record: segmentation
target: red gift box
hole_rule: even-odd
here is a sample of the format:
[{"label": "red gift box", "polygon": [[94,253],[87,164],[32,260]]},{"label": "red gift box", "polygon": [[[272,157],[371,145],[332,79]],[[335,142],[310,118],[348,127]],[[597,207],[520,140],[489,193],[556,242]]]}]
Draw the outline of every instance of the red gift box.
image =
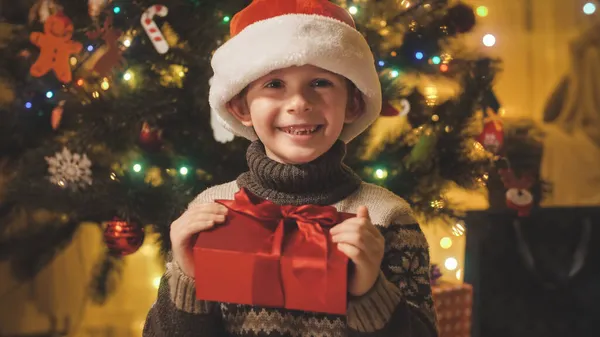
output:
[{"label": "red gift box", "polygon": [[442,282],[432,286],[432,292],[437,318],[440,337],[470,337],[471,333],[472,288],[470,284],[455,284],[446,282]]},{"label": "red gift box", "polygon": [[282,308],[345,315],[347,306],[347,285],[348,259],[334,244],[329,233],[330,227],[356,215],[338,212],[334,207],[309,205],[297,206],[281,206],[255,196],[242,188],[235,196],[234,200],[215,200],[229,209],[225,223],[199,234],[194,247],[196,298],[203,300]]}]

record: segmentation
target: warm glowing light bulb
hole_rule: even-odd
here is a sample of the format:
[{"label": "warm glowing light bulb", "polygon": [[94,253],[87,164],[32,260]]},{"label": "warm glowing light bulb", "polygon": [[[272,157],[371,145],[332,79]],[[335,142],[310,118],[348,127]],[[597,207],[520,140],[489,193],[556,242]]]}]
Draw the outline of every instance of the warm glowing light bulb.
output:
[{"label": "warm glowing light bulb", "polygon": [[350,14],[354,15],[357,14],[358,10],[359,9],[355,6],[350,6],[348,10],[349,10]]},{"label": "warm glowing light bulb", "polygon": [[496,39],[494,35],[490,34],[486,34],[483,38],[483,44],[488,47],[494,46],[496,42]]},{"label": "warm glowing light bulb", "polygon": [[153,285],[155,288],[159,288],[161,280],[161,278],[162,277],[158,276],[153,279]]},{"label": "warm glowing light bulb", "polygon": [[477,15],[481,17],[485,17],[487,16],[489,12],[487,7],[485,6],[478,6],[476,10]]},{"label": "warm glowing light bulb", "polygon": [[451,247],[453,243],[451,238],[449,237],[443,237],[440,241],[440,245],[443,249],[447,249]]},{"label": "warm glowing light bulb", "polygon": [[446,259],[444,264],[446,268],[446,269],[451,270],[451,271],[456,269],[458,266],[458,262],[455,257],[451,257]]},{"label": "warm glowing light bulb", "polygon": [[[462,236],[465,232],[465,228],[464,223],[460,222],[457,222],[452,228],[452,233],[456,236]],[[479,144],[478,141],[477,144]]]},{"label": "warm glowing light bulb", "polygon": [[383,169],[377,169],[375,172],[375,177],[378,179],[385,179],[388,175],[388,174],[387,170]]},{"label": "warm glowing light bulb", "polygon": [[583,7],[583,11],[586,15],[590,15],[594,13],[596,10],[596,6],[595,4],[591,2],[587,2]]}]

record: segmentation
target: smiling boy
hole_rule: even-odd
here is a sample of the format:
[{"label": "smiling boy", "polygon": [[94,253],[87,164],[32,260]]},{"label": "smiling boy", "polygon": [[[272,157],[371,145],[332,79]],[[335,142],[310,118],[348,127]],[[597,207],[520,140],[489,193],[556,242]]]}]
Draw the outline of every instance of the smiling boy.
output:
[{"label": "smiling boy", "polygon": [[[365,40],[355,27],[351,16],[343,9],[325,0],[256,0],[233,18],[231,25],[232,38],[215,52],[212,63],[215,74],[212,80],[209,101],[227,129],[252,141],[247,152],[248,170],[234,181],[205,190],[192,202],[185,213],[171,224],[172,261],[168,263],[157,301],[149,313],[143,336],[383,336],[432,337],[437,335],[429,278],[429,256],[427,242],[404,200],[381,187],[365,183],[343,162],[346,144],[366,129],[377,117],[381,109],[381,89],[372,54]],[[331,205],[341,212],[356,213],[355,217],[334,226],[330,232],[337,248],[351,260],[354,267],[348,278],[348,314],[344,316],[195,300],[192,236],[225,221],[228,210],[214,199],[231,199],[240,188],[280,205]]]}]

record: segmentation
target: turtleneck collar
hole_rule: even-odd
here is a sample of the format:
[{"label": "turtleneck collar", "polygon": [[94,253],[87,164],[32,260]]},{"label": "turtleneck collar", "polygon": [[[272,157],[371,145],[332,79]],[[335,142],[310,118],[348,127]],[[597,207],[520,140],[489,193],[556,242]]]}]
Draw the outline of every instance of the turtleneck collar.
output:
[{"label": "turtleneck collar", "polygon": [[240,188],[245,188],[255,195],[281,205],[302,205],[306,204],[325,205],[330,205],[342,200],[351,194],[360,186],[361,180],[343,161],[346,151],[346,146],[343,142],[338,140],[329,151],[313,161],[308,163],[295,165],[280,163],[269,158],[266,154],[264,146],[260,141],[253,142],[248,148],[246,156],[249,170],[238,177],[237,182]]}]

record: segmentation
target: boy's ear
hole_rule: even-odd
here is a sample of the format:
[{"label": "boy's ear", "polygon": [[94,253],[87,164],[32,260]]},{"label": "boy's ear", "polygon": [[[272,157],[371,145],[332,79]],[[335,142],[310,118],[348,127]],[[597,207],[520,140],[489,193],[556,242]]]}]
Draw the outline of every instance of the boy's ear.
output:
[{"label": "boy's ear", "polygon": [[245,126],[252,127],[252,123],[250,113],[244,98],[239,95],[237,95],[229,101],[226,105],[227,110],[231,114]]},{"label": "boy's ear", "polygon": [[351,93],[349,96],[346,114],[345,119],[345,123],[352,123],[364,113],[364,102],[362,94],[358,88],[354,87]]}]

